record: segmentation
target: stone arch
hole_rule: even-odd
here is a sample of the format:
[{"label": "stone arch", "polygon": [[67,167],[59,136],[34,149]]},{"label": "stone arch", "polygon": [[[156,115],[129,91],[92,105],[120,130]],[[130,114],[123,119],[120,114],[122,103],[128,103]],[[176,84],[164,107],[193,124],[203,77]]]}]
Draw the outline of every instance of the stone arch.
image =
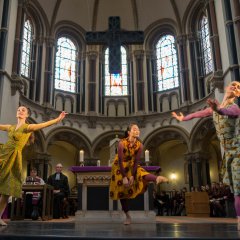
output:
[{"label": "stone arch", "polygon": [[108,161],[110,156],[110,147],[109,145],[111,140],[112,140],[116,138],[123,138],[124,136],[124,131],[119,130],[117,131],[109,131],[104,133],[99,136],[98,137],[93,143],[92,150],[93,148],[94,155],[93,157],[97,159],[105,159],[103,160],[105,161],[100,164],[107,165],[108,165]]},{"label": "stone arch", "polygon": [[89,139],[83,134],[79,131],[75,129],[73,129],[69,127],[58,127],[60,128],[56,128],[49,132],[46,137],[45,147],[45,151],[46,151],[49,144],[55,141],[62,141],[67,142],[71,144],[78,149],[83,149],[88,157],[91,158],[93,154],[92,155],[91,143]]},{"label": "stone arch", "polygon": [[192,152],[201,151],[206,151],[207,148],[210,143],[211,139],[216,137],[216,132],[212,119],[212,117],[206,117],[208,118],[204,118],[200,119],[194,127],[190,135],[190,137],[189,150]]},{"label": "stone arch", "polygon": [[189,135],[185,129],[179,127],[171,126],[168,126],[164,127],[160,127],[159,129],[155,130],[148,135],[144,140],[144,146],[149,149],[152,149],[158,145],[166,141],[173,140],[178,140],[186,144],[188,149],[189,149]]}]

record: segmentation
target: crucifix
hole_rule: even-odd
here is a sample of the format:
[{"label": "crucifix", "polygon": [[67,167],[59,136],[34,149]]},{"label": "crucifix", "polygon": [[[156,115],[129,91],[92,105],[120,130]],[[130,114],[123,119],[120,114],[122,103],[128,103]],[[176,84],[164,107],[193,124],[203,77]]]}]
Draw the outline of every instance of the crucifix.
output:
[{"label": "crucifix", "polygon": [[104,32],[86,32],[86,40],[87,44],[104,44],[108,46],[109,48],[109,73],[112,74],[121,73],[121,45],[124,44],[142,44],[144,41],[144,35],[143,31],[121,31],[120,26],[120,17],[109,17],[109,27],[108,31]]}]

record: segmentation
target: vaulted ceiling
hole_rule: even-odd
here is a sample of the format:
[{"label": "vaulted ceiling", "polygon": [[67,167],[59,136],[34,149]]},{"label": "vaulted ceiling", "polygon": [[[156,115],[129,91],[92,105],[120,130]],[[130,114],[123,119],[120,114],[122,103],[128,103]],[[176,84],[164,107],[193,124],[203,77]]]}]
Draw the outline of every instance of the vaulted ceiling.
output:
[{"label": "vaulted ceiling", "polygon": [[170,19],[176,23],[179,28],[191,6],[194,4],[195,0],[31,0],[40,7],[43,14],[48,22],[50,29],[53,29],[56,24],[63,21],[67,21],[72,22],[80,26],[84,31],[104,31],[108,29],[108,18],[111,16],[119,16],[121,20],[121,29],[128,30],[139,30],[144,31],[154,23],[163,19]]}]

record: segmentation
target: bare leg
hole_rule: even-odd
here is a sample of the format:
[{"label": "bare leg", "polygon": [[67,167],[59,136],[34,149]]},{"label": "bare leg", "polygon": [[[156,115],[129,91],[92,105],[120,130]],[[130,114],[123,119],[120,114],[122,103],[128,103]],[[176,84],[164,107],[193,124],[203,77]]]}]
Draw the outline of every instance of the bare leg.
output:
[{"label": "bare leg", "polygon": [[0,200],[0,226],[7,226],[7,225],[1,218],[4,211],[8,202],[8,200],[9,196],[7,195],[1,195]]},{"label": "bare leg", "polygon": [[152,174],[147,174],[149,175],[146,175],[142,178],[145,178],[143,179],[149,182],[156,182],[156,184],[163,183],[163,182],[167,182],[169,181],[166,177],[160,176],[156,176]]},{"label": "bare leg", "polygon": [[131,218],[129,214],[129,212],[125,212],[126,218],[125,222],[124,220],[124,225],[127,225],[131,224]]},{"label": "bare leg", "polygon": [[126,220],[124,221],[124,225],[128,225],[131,224],[131,218],[129,214],[129,209],[127,199],[120,199],[121,205],[122,205],[122,209],[124,212],[126,216]]}]

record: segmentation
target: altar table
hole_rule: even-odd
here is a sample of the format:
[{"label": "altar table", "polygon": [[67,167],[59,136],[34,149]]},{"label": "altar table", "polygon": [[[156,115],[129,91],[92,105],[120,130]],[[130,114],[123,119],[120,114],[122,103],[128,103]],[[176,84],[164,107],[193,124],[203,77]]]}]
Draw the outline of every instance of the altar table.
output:
[{"label": "altar table", "polygon": [[[111,167],[107,166],[73,166],[68,169],[77,175],[77,179],[78,187],[78,210],[76,213],[76,221],[89,222],[87,221],[102,222],[115,222],[122,221],[124,216],[121,210],[121,206],[120,201],[113,200],[109,198],[109,186],[111,178]],[[149,184],[149,189],[144,194],[140,195],[136,198],[130,200],[130,211],[133,221],[138,222],[150,222],[155,221],[155,212],[150,210],[150,205],[152,205],[152,194],[153,184]],[[145,170],[152,173],[159,172],[161,167],[157,166],[142,166]]]}]

